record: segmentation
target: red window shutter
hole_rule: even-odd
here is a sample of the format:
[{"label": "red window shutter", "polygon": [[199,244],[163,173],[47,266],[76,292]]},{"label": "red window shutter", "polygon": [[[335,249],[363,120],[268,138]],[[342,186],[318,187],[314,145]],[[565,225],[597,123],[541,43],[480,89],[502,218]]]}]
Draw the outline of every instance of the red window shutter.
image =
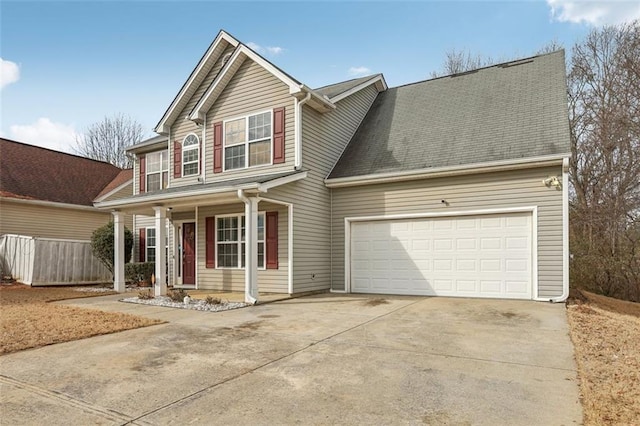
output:
[{"label": "red window shutter", "polygon": [[145,162],[146,158],[144,155],[139,158],[139,193],[144,193],[145,191],[146,177],[146,167]]},{"label": "red window shutter", "polygon": [[277,210],[272,212],[266,212],[265,223],[266,221],[266,269],[278,269],[278,214]]},{"label": "red window shutter", "polygon": [[146,228],[143,228],[139,229],[139,262],[145,262],[146,256]]},{"label": "red window shutter", "polygon": [[214,173],[221,173],[223,170],[222,164],[223,158],[223,139],[222,132],[223,122],[218,122],[214,124]]},{"label": "red window shutter", "polygon": [[285,107],[273,109],[273,164],[284,163],[285,159]]},{"label": "red window shutter", "polygon": [[206,264],[206,268],[215,268],[215,217],[206,217],[206,245],[205,250]]},{"label": "red window shutter", "polygon": [[180,142],[176,141],[174,141],[174,178],[179,178],[181,177],[182,169],[182,146]]}]

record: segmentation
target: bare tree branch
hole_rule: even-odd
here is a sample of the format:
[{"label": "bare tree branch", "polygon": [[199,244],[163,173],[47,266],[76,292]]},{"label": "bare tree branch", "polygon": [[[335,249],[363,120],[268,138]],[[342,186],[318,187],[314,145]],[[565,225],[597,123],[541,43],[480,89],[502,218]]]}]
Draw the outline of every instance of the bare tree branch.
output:
[{"label": "bare tree branch", "polygon": [[144,133],[141,124],[135,121],[128,116],[120,114],[117,114],[111,117],[106,117],[101,121],[93,124],[88,127],[84,133],[76,138],[76,145],[73,150],[78,154],[90,158],[107,162],[121,168],[130,168],[132,165],[132,159],[125,154],[125,149],[129,146],[137,143],[142,140]]}]

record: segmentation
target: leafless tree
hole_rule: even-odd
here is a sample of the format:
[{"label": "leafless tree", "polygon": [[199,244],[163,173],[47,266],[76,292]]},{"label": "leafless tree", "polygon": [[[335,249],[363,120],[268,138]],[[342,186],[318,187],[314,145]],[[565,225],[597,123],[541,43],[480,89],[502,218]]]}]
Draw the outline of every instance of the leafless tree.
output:
[{"label": "leafless tree", "polygon": [[640,302],[640,23],[636,22],[592,30],[583,41],[575,45],[572,52],[568,84],[569,90],[569,107],[573,158],[570,174],[573,191],[571,204],[572,282],[607,295]]},{"label": "leafless tree", "polygon": [[455,48],[445,53],[446,57],[441,72],[431,72],[431,78],[435,78],[446,75],[456,74],[488,66],[495,63],[490,57],[484,57],[481,55],[473,55],[467,50],[457,50]]},{"label": "leafless tree", "polygon": [[126,155],[124,150],[129,146],[141,141],[144,135],[142,125],[128,116],[121,114],[117,114],[111,117],[106,117],[101,121],[90,125],[83,134],[76,138],[76,145],[73,150],[78,154],[90,158],[107,162],[121,168],[128,168],[132,166],[132,159]]}]

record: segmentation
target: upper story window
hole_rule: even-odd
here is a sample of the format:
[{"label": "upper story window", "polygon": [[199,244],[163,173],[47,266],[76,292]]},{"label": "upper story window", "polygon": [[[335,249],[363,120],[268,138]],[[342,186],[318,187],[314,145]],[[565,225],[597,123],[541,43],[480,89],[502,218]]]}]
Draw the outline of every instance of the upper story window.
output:
[{"label": "upper story window", "polygon": [[187,135],[183,141],[182,148],[182,176],[190,176],[199,174],[199,170],[200,146],[198,136],[192,133]]},{"label": "upper story window", "polygon": [[155,191],[167,188],[168,182],[168,151],[159,151],[147,154],[146,155],[146,191]]},{"label": "upper story window", "polygon": [[227,121],[224,124],[224,166],[225,170],[237,169],[251,167],[260,165],[271,164],[272,136],[272,111],[265,112]]}]

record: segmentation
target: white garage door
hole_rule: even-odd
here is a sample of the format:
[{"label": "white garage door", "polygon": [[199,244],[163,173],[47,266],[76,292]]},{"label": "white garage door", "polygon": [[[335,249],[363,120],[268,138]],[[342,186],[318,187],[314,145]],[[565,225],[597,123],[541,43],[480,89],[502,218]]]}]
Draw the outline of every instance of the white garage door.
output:
[{"label": "white garage door", "polygon": [[468,216],[437,218],[390,220],[359,222],[351,222],[351,292],[393,294],[527,299],[532,297],[532,247],[531,213],[514,213],[512,214]]}]

